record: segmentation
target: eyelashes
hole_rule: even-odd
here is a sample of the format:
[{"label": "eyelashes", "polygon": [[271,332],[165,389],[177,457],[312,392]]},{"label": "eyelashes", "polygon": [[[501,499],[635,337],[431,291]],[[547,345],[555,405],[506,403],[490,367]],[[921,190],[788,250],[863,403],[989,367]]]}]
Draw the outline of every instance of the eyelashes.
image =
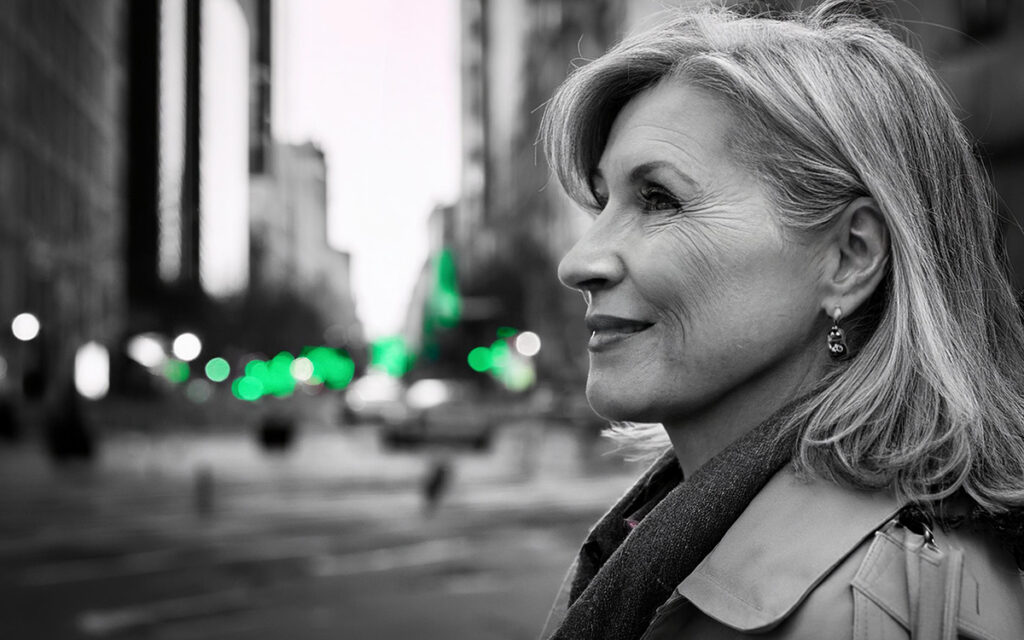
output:
[{"label": "eyelashes", "polygon": [[656,184],[651,184],[642,186],[638,191],[638,197],[646,211],[678,211],[681,207],[681,202],[672,194],[666,189]]},{"label": "eyelashes", "polygon": [[[636,189],[634,197],[640,209],[645,212],[673,212],[681,210],[683,206],[682,201],[666,188],[657,183],[649,182],[641,185]],[[592,201],[587,208],[591,210],[594,215],[600,214],[608,205],[609,195],[596,189],[592,189],[590,194]]]}]

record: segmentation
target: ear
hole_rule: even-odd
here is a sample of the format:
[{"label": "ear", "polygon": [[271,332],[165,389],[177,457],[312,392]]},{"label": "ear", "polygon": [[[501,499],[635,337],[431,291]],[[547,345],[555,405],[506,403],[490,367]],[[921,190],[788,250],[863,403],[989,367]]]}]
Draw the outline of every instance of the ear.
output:
[{"label": "ear", "polygon": [[842,315],[848,317],[867,300],[876,289],[884,276],[889,258],[889,231],[885,220],[875,200],[869,197],[859,197],[847,204],[839,215],[830,234],[829,253],[832,257],[824,275],[827,294],[823,302],[825,313],[830,316],[837,306],[842,310]]}]

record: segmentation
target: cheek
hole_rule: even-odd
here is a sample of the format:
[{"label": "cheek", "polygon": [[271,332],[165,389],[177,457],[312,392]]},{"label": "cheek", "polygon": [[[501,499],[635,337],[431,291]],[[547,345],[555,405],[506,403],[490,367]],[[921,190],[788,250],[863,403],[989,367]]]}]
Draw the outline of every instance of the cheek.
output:
[{"label": "cheek", "polygon": [[695,323],[705,319],[707,314],[723,296],[729,293],[731,279],[735,277],[736,265],[730,263],[730,256],[743,250],[731,245],[727,238],[694,225],[691,229],[678,225],[660,230],[642,248],[641,258],[647,277],[637,278],[637,286],[643,298],[653,304],[661,316],[659,320],[670,324],[685,332],[691,329]]}]

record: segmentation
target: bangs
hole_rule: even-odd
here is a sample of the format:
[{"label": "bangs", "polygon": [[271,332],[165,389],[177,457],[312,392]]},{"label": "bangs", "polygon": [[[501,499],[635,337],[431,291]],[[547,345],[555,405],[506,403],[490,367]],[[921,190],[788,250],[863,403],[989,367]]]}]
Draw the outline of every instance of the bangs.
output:
[{"label": "bangs", "polygon": [[629,101],[664,78],[671,75],[679,60],[678,34],[673,35],[673,42],[652,38],[649,32],[643,40],[627,39],[596,60],[574,70],[548,103],[540,126],[540,140],[547,161],[568,196],[582,207],[592,210],[598,208],[589,180],[599,161],[615,118]]}]

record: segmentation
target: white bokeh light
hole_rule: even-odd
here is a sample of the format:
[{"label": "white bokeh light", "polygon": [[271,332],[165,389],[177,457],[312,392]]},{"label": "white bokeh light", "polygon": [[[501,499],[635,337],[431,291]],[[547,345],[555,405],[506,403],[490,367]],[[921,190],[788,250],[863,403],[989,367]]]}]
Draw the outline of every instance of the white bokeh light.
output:
[{"label": "white bokeh light", "polygon": [[181,334],[174,339],[172,346],[172,352],[174,356],[183,361],[189,362],[197,358],[200,354],[202,350],[202,344],[199,338],[193,333],[187,332]]},{"label": "white bokeh light", "polygon": [[74,380],[76,389],[81,396],[93,400],[97,400],[106,396],[109,390],[110,376],[110,362],[108,349],[93,340],[79,347],[75,355],[74,368]]},{"label": "white bokeh light", "polygon": [[185,389],[185,395],[191,401],[198,404],[204,403],[212,397],[213,393],[213,385],[205,379],[197,378],[188,382]]},{"label": "white bokeh light", "polygon": [[139,334],[129,339],[126,345],[126,353],[133,360],[143,366],[148,368],[159,367],[166,361],[167,355],[161,342],[157,337],[151,334]]},{"label": "white bokeh light", "polygon": [[30,341],[37,337],[40,331],[40,323],[37,317],[30,313],[21,313],[14,318],[11,324],[11,329],[13,334],[18,340],[25,341]]},{"label": "white bokeh light", "polygon": [[525,331],[517,336],[515,340],[515,350],[522,355],[529,357],[535,356],[540,351],[541,345],[541,341],[539,337],[536,333],[529,331]]},{"label": "white bokeh light", "polygon": [[295,380],[302,382],[307,382],[312,378],[314,371],[314,366],[311,360],[303,356],[294,359],[290,365],[290,373]]}]

